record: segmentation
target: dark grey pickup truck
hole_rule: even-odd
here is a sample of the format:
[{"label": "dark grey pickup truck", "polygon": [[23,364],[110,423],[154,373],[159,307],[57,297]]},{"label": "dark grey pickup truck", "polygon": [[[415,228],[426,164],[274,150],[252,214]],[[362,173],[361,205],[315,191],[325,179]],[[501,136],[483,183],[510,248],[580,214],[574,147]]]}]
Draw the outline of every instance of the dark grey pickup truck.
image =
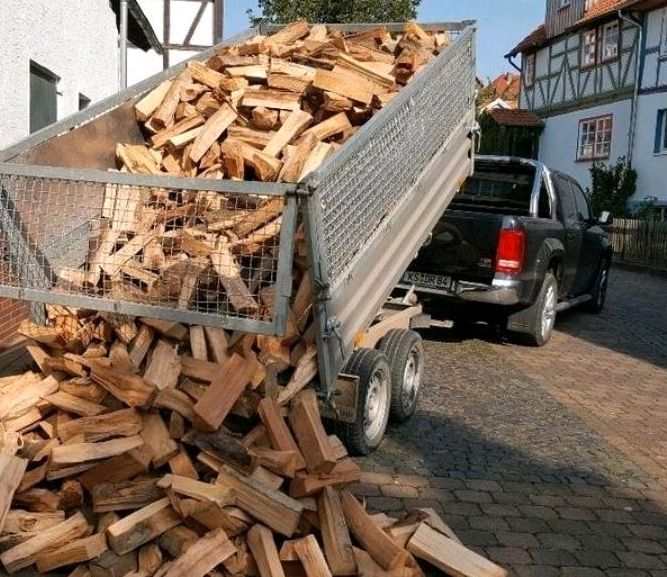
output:
[{"label": "dark grey pickup truck", "polygon": [[474,175],[468,179],[432,232],[432,237],[403,276],[399,287],[417,292],[426,310],[431,316],[462,321],[485,321],[501,324],[527,344],[543,346],[551,337],[557,312],[581,304],[593,312],[600,312],[604,305],[612,253],[611,242],[601,226],[611,221],[611,214],[592,215],[584,192],[575,180],[536,161],[505,157],[477,157]]}]

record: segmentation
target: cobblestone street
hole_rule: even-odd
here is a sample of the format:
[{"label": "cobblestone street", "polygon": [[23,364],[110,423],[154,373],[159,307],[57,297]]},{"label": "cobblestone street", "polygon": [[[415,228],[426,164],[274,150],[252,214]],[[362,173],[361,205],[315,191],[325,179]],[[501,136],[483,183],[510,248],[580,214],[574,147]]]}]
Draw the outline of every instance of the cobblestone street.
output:
[{"label": "cobblestone street", "polygon": [[665,459],[667,452],[667,341],[666,280],[615,269],[610,289],[608,309],[599,317],[576,311],[561,316],[553,343],[543,349],[529,349],[497,342],[480,332],[460,339],[447,330],[426,332],[427,367],[419,414],[404,426],[393,428],[378,452],[361,462],[366,472],[357,492],[365,496],[371,509],[400,512],[415,506],[436,507],[463,541],[523,577],[667,577],[667,499]]}]

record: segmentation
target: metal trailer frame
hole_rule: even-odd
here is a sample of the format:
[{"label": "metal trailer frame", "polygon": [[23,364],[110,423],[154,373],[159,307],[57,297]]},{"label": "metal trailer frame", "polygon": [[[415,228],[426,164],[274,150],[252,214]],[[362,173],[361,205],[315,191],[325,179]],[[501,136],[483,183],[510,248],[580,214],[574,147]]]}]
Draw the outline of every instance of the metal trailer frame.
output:
[{"label": "metal trailer frame", "polygon": [[[336,379],[408,265],[418,251],[464,179],[472,172],[474,151],[473,140],[475,101],[475,27],[473,22],[424,24],[426,30],[445,31],[455,36],[453,44],[427,68],[304,183],[296,185],[269,183],[221,181],[105,172],[93,161],[93,168],[78,168],[81,163],[91,165],[69,149],[87,144],[92,134],[105,142],[118,142],[116,132],[137,99],[186,67],[187,61],[39,132],[0,153],[0,232],[11,240],[10,257],[25,264],[20,286],[0,285],[0,296],[143,316],[153,316],[186,323],[216,325],[235,330],[279,335],[285,328],[292,282],[292,253],[298,209],[306,232],[309,267],[313,285],[315,331],[317,340],[320,396],[330,400]],[[283,228],[280,239],[274,314],[270,322],[147,305],[53,292],[45,252],[59,248],[37,246],[12,205],[11,183],[17,178],[44,179],[66,184],[91,183],[210,191],[241,195],[279,195],[286,198]],[[240,42],[262,31],[273,31],[278,27],[263,25],[226,41],[224,45]],[[346,32],[362,31],[379,24],[328,25]],[[61,137],[69,145],[65,159],[52,155]],[[214,55],[220,44],[190,60],[201,60]],[[393,31],[402,31],[403,24],[386,24]],[[95,132],[97,118],[102,129]]]}]

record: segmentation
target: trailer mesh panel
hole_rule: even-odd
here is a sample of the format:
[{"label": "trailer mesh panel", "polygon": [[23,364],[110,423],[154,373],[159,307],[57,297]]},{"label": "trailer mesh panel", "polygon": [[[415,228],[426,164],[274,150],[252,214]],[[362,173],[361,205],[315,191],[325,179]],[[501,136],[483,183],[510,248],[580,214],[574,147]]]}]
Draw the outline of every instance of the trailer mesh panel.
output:
[{"label": "trailer mesh panel", "polygon": [[[272,323],[284,200],[279,196],[236,195],[182,188],[165,188],[0,174],[0,252],[2,258],[0,285],[44,291],[63,297],[89,297],[101,301],[137,304],[157,308]],[[55,299],[67,304],[67,298]]]}]

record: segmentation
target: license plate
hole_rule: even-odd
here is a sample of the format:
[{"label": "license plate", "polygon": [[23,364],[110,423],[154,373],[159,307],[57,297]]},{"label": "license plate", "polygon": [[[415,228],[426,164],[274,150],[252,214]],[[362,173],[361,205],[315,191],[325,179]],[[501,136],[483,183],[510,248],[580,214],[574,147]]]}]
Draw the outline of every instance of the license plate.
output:
[{"label": "license plate", "polygon": [[411,284],[427,288],[441,289],[446,290],[451,290],[453,282],[451,277],[442,275],[435,274],[414,272],[409,271],[403,274],[402,283]]}]

